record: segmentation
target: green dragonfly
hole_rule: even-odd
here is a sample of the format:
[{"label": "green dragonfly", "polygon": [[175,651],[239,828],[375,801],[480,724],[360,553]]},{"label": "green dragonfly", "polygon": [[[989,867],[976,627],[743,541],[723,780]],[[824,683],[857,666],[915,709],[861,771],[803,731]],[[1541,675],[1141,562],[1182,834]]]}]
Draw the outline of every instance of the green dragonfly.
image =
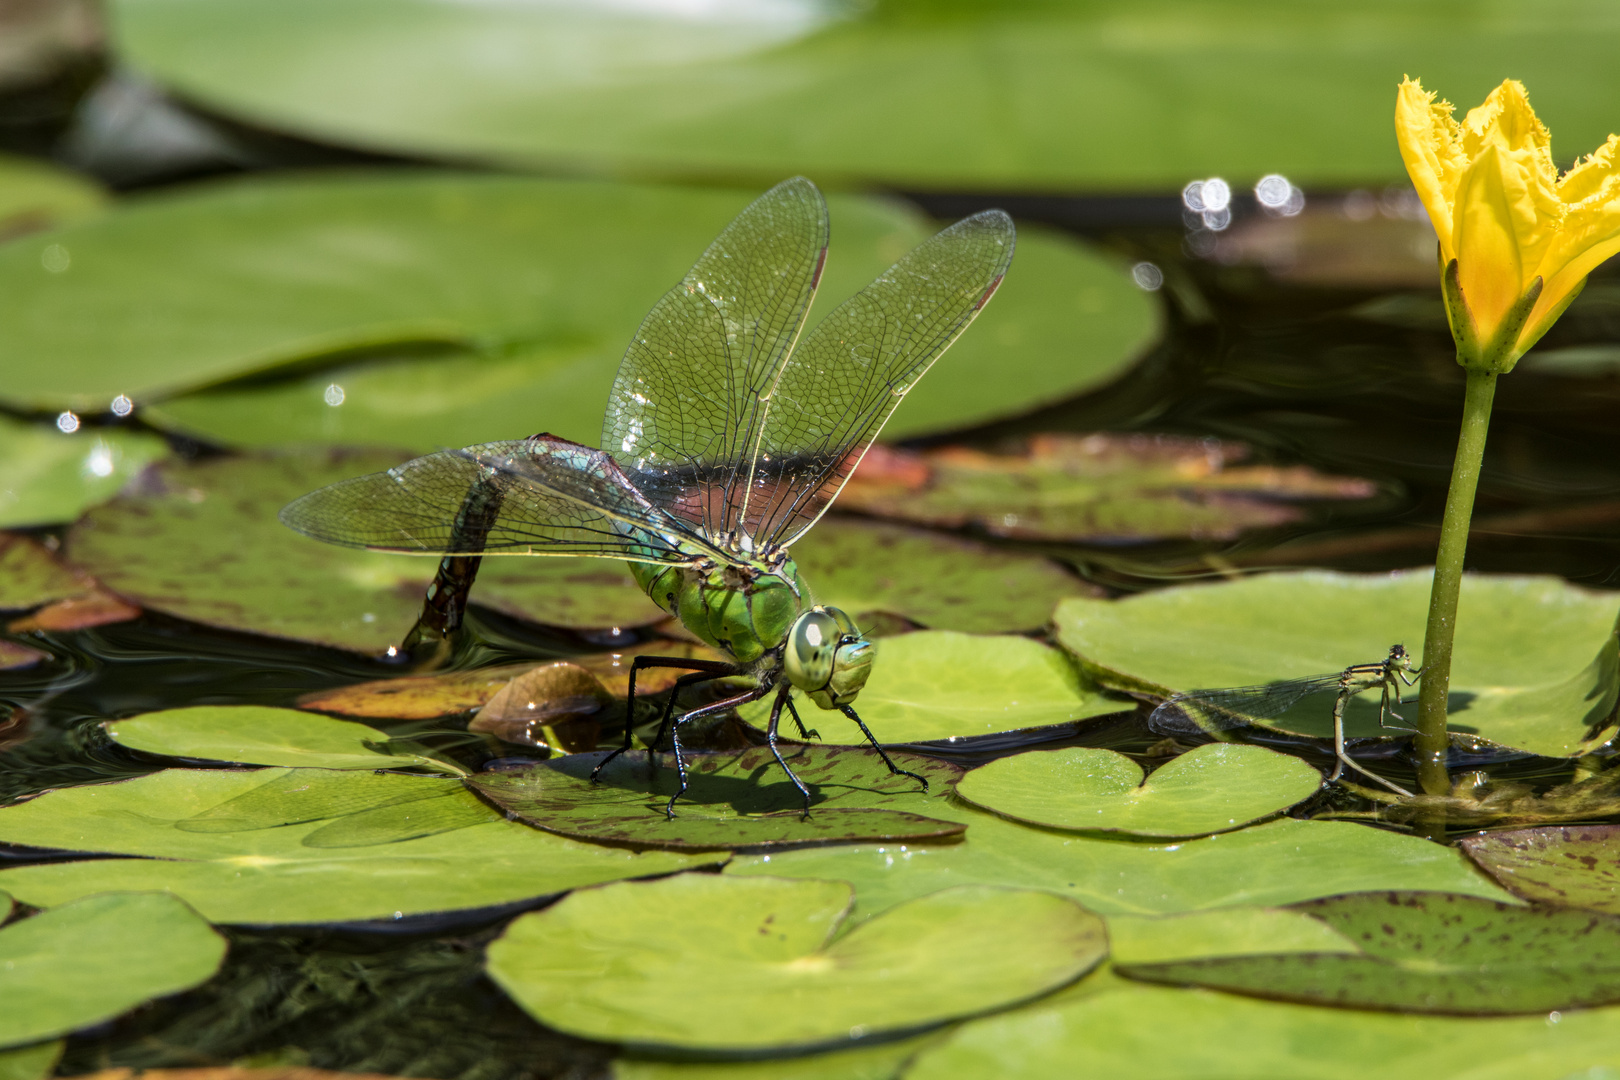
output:
[{"label": "green dragonfly", "polygon": [[[983,309],[1003,279],[1015,247],[1014,223],[999,209],[979,213],[937,233],[800,337],[825,262],[829,231],[826,203],[813,183],[797,177],[775,186],[745,209],[645,317],[621,363],[608,401],[599,450],[546,434],[427,455],[384,472],[343,481],[294,500],[279,515],[289,527],[321,541],[390,552],[446,555],[427,606],[459,604],[481,555],[608,556],[626,559],[643,590],[701,639],[733,658],[728,663],[638,655],[629,673],[632,716],[637,671],[651,666],[690,669],[674,685],[654,747],[660,746],[681,689],[703,680],[742,675],[748,689],[679,716],[670,733],[681,784],[666,813],[688,787],[680,728],[697,719],[774,693],[767,731],[771,749],[810,809],[810,793],[777,752],[777,729],[784,707],[805,733],[790,695],[796,688],[822,709],[839,711],[854,721],[894,774],[926,781],[895,766],[851,706],[872,670],[875,648],[845,612],[815,602],[789,551],[826,511],[902,398]],[[596,768],[632,746],[628,722],[623,744]]]}]

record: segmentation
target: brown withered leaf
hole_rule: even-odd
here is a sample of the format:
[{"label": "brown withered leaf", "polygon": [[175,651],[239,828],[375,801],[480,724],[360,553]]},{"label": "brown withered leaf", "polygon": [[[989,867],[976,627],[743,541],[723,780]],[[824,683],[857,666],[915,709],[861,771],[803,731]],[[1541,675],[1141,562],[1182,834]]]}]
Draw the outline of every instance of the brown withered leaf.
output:
[{"label": "brown withered leaf", "polygon": [[1001,454],[947,445],[919,452],[875,446],[845,488],[838,506],[875,516],[950,528],[972,528],[1007,538],[1073,541],[1147,541],[1180,537],[1226,539],[1250,528],[1283,524],[1303,516],[1296,500],[1365,498],[1376,490],[1369,480],[1323,475],[1307,467],[1238,466],[1250,451],[1241,443],[1187,437],[1096,433],[1087,435],[1049,434],[1034,436]]},{"label": "brown withered leaf", "polygon": [[588,669],[569,661],[554,661],[518,674],[490,699],[468,726],[470,731],[492,735],[504,741],[570,753],[595,749],[601,726],[594,716],[616,699]]},{"label": "brown withered leaf", "polygon": [[82,595],[71,597],[49,604],[30,615],[12,621],[7,628],[14,633],[37,631],[71,631],[129,621],[141,616],[141,609],[107,592],[95,590]]},{"label": "brown withered leaf", "polygon": [[49,654],[20,644],[0,639],[0,671],[20,669],[34,665],[46,658]]}]

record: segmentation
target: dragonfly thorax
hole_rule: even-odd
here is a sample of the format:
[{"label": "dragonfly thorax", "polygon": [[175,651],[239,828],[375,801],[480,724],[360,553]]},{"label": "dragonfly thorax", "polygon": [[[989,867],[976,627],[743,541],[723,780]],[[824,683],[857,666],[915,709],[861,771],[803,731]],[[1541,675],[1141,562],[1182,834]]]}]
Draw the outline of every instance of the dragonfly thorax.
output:
[{"label": "dragonfly thorax", "polygon": [[839,608],[818,606],[803,613],[796,619],[784,645],[784,672],[789,682],[823,709],[835,709],[851,704],[867,681],[875,655],[875,647],[861,633],[849,616]]},{"label": "dragonfly thorax", "polygon": [[781,647],[803,608],[804,589],[794,562],[778,549],[779,558],[722,564],[708,558],[696,558],[683,565],[631,563],[632,574],[651,598],[706,643],[726,652],[741,663],[750,664]]}]

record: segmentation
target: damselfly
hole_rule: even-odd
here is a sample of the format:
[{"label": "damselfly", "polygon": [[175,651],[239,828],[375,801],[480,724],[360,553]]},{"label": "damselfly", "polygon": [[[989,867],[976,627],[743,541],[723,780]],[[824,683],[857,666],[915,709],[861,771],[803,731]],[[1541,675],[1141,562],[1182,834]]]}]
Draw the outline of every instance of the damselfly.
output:
[{"label": "damselfly", "polygon": [[1404,719],[1390,707],[1403,704],[1400,685],[1413,686],[1423,670],[1411,667],[1412,660],[1402,645],[1396,644],[1382,662],[1353,665],[1340,672],[1251,686],[1195,690],[1173,695],[1151,712],[1148,723],[1152,730],[1164,735],[1198,734],[1230,729],[1281,716],[1314,695],[1333,693],[1332,713],[1336,767],[1329,780],[1338,780],[1346,765],[1407,798],[1413,793],[1355,763],[1345,750],[1343,715],[1347,702],[1359,693],[1376,688],[1382,689],[1379,716],[1380,728],[1403,730],[1387,723],[1387,718]]}]

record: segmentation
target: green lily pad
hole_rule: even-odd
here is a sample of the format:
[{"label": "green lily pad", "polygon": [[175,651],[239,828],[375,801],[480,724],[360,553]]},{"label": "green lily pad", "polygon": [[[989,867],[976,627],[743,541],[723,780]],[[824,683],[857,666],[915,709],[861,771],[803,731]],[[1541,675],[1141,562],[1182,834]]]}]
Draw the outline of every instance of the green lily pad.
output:
[{"label": "green lily pad", "polygon": [[38,542],[24,536],[0,534],[0,610],[24,610],[83,593],[89,588]]},{"label": "green lily pad", "polygon": [[[338,177],[253,179],[137,200],[98,220],[19,241],[0,252],[0,398],[25,407],[103,409],[119,393],[141,405],[248,376],[280,372],[292,381],[171,403],[150,418],[229,445],[370,444],[427,451],[547,432],[595,445],[616,366],[646,311],[758,191],[672,188],[465,174],[386,172]],[[891,435],[962,427],[1066,398],[1117,375],[1158,335],[1158,310],[1116,263],[1064,238],[1032,228],[1020,234],[1019,262],[982,320],[901,406]],[[932,233],[935,227],[895,204],[837,196],[830,201],[834,240],[816,311],[830,311]],[[71,256],[71,269],[59,275],[41,270],[42,251],[53,244]],[[1001,359],[1012,347],[1021,359],[1010,368]]]},{"label": "green lily pad", "polygon": [[1301,954],[1232,956],[1123,966],[1120,971],[1134,978],[1180,985],[1194,985],[1270,998],[1375,1009],[1452,1014],[1537,1013],[1620,1002],[1620,918],[1569,909],[1529,907],[1437,892],[1360,893],[1320,900],[1299,907],[1358,944],[1361,954]]},{"label": "green lily pad", "polygon": [[50,226],[90,216],[100,211],[106,201],[106,195],[95,181],[37,160],[9,155],[0,155],[0,241]]},{"label": "green lily pad", "polygon": [[269,766],[375,770],[389,768],[422,768],[459,775],[466,771],[455,765],[432,757],[424,748],[407,743],[393,743],[388,734],[368,726],[290,709],[256,706],[201,706],[152,712],[102,724],[112,741],[139,751],[167,756]]},{"label": "green lily pad", "polygon": [[174,769],[122,782],[57,790],[0,811],[0,841],[124,857],[44,864],[0,871],[0,886],[28,904],[51,906],[109,890],[164,890],[183,898],[212,922],[261,924],[353,921],[513,903],[615,879],[660,874],[718,861],[716,855],[692,856],[669,852],[636,853],[579,843],[500,819],[456,781],[429,777],[317,770],[272,769],[252,771]]},{"label": "green lily pad", "polygon": [[1460,853],[1421,839],[1346,823],[1285,819],[1200,839],[1162,843],[1053,833],[959,806],[933,811],[969,825],[962,841],[947,845],[868,844],[736,857],[725,873],[846,880],[857,888],[859,916],[865,917],[925,893],[962,884],[988,884],[1049,890],[1075,899],[1101,914],[1170,914],[1240,905],[1276,906],[1351,891],[1373,889],[1432,889],[1507,901],[1513,898],[1481,875]]},{"label": "green lily pad", "polygon": [[664,809],[679,785],[672,754],[660,754],[652,778],[646,752],[628,752],[612,760],[594,784],[590,774],[606,753],[575,754],[549,760],[522,771],[478,773],[467,782],[500,807],[542,829],[583,839],[645,847],[701,849],[952,838],[963,832],[960,824],[930,816],[961,771],[944,762],[907,754],[890,755],[899,767],[927,778],[930,787],[925,792],[914,778],[892,775],[875,752],[864,749],[795,745],[782,747],[783,758],[812,793],[809,819],[802,818],[803,799],[766,748],[687,755],[689,790],[682,796],[672,820]]},{"label": "green lily pad", "polygon": [[65,1045],[62,1040],[53,1040],[25,1046],[0,1050],[0,1080],[45,1080],[53,1074],[60,1059]]},{"label": "green lily pad", "polygon": [[1116,965],[1143,964],[1265,952],[1270,954],[1307,953],[1312,954],[1359,953],[1357,946],[1340,931],[1302,911],[1289,908],[1231,907],[1165,916],[1113,915],[1107,919],[1112,960]]},{"label": "green lily pad", "polygon": [[[1420,654],[1431,578],[1429,570],[1364,576],[1313,571],[1259,575],[1228,583],[1168,588],[1115,601],[1065,600],[1054,615],[1059,640],[1103,686],[1158,695],[1203,688],[1252,685],[1337,671],[1351,664],[1380,660],[1396,642]],[[1469,575],[1463,583],[1450,688],[1450,729],[1484,741],[1547,756],[1577,756],[1613,733],[1608,719],[1620,687],[1614,629],[1618,604],[1612,594],[1577,589],[1555,578]],[[1349,702],[1345,715],[1348,736],[1380,736],[1377,698],[1366,694]],[[1262,722],[1280,730],[1322,739],[1332,735],[1327,709]]]},{"label": "green lily pad", "polygon": [[842,608],[858,618],[882,613],[897,615],[925,627],[982,633],[1035,630],[1044,626],[1059,598],[1097,595],[1098,590],[1056,563],[1043,557],[1002,551],[978,543],[897,526],[830,517],[822,519],[791,551],[800,569],[815,590],[818,602]]},{"label": "green lily pad", "polygon": [[191,988],[213,976],[226,954],[226,941],[180,899],[159,892],[111,893],[78,900],[0,928],[0,987],[8,1004],[0,1015],[0,1046],[16,1046],[53,1038],[113,1018],[146,1001]]},{"label": "green lily pad", "polygon": [[1460,846],[1478,865],[1513,893],[1536,902],[1586,908],[1620,916],[1620,825],[1588,825],[1584,826],[1547,826],[1494,832],[1465,838]]},{"label": "green lily pad", "polygon": [[663,1061],[631,1057],[616,1059],[613,1064],[612,1080],[896,1080],[905,1064],[922,1049],[940,1041],[939,1031],[916,1037],[887,1041],[874,1045],[801,1056],[753,1061]]},{"label": "green lily pad", "polygon": [[50,425],[26,424],[0,416],[0,527],[36,526],[71,521],[87,508],[113,495],[150,462],[167,453],[163,440],[144,433],[115,429],[84,429],[67,434]]},{"label": "green lily pad", "polygon": [[1050,434],[1033,437],[1011,452],[992,454],[961,446],[944,446],[918,452],[879,448],[868,454],[839,497],[841,509],[944,528],[970,528],[993,535],[1032,540],[1135,542],[1179,537],[1230,538],[1251,527],[1274,526],[1299,520],[1304,512],[1288,500],[1366,498],[1377,490],[1370,481],[1322,475],[1306,467],[1238,466],[1249,450],[1241,444],[1183,437],[1097,433],[1086,435]]},{"label": "green lily pad", "polygon": [[[1058,651],[1023,637],[963,634],[952,631],[921,631],[881,639],[871,677],[857,702],[857,711],[882,743],[893,744],[956,739],[1019,729],[1059,725],[1129,709],[1133,706],[1081,689],[1071,663]],[[741,717],[760,727],[768,720],[769,705],[755,703],[738,710]],[[836,730],[823,731],[823,737],[856,743],[859,733],[840,724]]]},{"label": "green lily pad", "polygon": [[1328,189],[1404,178],[1390,141],[1389,116],[1400,71],[1411,70],[1458,101],[1475,102],[1509,70],[1531,87],[1566,156],[1599,145],[1611,128],[1620,82],[1608,64],[1615,38],[1607,6],[1587,0],[1530,12],[1462,9],[1444,17],[1390,0],[1369,0],[1354,7],[1173,0],[1137,8],[1029,2],[985,5],[888,1],[864,6],[793,4],[705,7],[432,3],[427,0],[121,0],[113,5],[120,56],[189,100],[252,124],[373,150],[689,176],[780,175],[799,170],[899,187],[961,191],[1175,190],[1190,178],[1218,173],[1245,185],[1274,170]]},{"label": "green lily pad", "polygon": [[520,917],[488,951],[487,969],[498,984],[543,1024],[594,1039],[690,1048],[745,1050],[845,1043],[875,1032],[905,1030],[1002,1007],[1053,990],[1093,968],[1108,951],[1101,920],[1072,902],[1045,892],[976,886],[947,890],[900,905],[836,938],[854,897],[845,883],[682,875],[660,881],[577,892],[547,910]]},{"label": "green lily pad", "polygon": [[1143,986],[1122,988],[1059,1004],[1042,1004],[966,1023],[938,1048],[924,1051],[907,1071],[907,1080],[1025,1080],[1032,1077],[1106,1077],[1110,1080],[1163,1080],[1168,1077],[1237,1078],[1244,1080],[1364,1080],[1371,1075],[1390,1080],[1522,1080],[1529,1077],[1599,1080],[1620,1066],[1620,1050],[1613,1037],[1620,1009],[1595,1009],[1553,1016],[1473,1018],[1389,1014],[1264,1001],[1217,993]]},{"label": "green lily pad", "polygon": [[[121,594],[147,607],[210,625],[379,654],[397,643],[413,623],[438,561],[341,549],[312,542],[281,525],[275,514],[291,499],[330,482],[396,465],[402,455],[316,451],[276,456],[220,459],[197,464],[165,463],[144,476],[139,487],[88,513],[70,532],[66,547],[70,558]],[[646,625],[666,617],[636,586],[624,563],[603,559],[490,558],[484,562],[472,597],[479,603],[541,622],[577,627]]]},{"label": "green lily pad", "polygon": [[956,787],[957,795],[1006,817],[1046,827],[1164,837],[1192,837],[1230,830],[1275,814],[1313,795],[1321,785],[1321,773],[1301,760],[1259,747],[1236,744],[1203,745],[1160,766],[1144,781],[1143,769],[1127,756],[1106,749],[1077,747],[1024,753],[995,760],[966,774]]}]

